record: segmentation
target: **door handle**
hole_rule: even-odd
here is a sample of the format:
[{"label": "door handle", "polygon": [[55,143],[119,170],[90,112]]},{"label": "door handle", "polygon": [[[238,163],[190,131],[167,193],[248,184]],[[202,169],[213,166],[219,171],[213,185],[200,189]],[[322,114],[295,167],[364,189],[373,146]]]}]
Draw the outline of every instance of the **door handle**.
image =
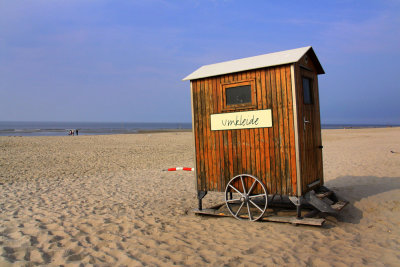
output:
[{"label": "door handle", "polygon": [[304,123],[303,131],[305,132],[306,130],[306,123],[310,123],[310,121],[309,121],[304,117],[306,116],[303,117]]}]

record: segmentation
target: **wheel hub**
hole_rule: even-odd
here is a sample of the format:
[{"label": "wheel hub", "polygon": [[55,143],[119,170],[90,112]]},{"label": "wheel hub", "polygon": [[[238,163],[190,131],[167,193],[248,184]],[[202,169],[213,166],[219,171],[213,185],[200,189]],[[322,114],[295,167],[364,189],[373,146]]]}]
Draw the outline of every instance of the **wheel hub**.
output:
[{"label": "wheel hub", "polygon": [[246,194],[244,194],[240,199],[242,203],[243,201],[246,205],[247,202],[249,202],[249,196]]}]

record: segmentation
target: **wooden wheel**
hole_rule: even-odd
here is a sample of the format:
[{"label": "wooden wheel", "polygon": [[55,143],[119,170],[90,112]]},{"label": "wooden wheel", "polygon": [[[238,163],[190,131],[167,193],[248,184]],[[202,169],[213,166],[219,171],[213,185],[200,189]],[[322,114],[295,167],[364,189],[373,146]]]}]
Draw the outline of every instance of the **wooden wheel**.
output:
[{"label": "wooden wheel", "polygon": [[236,176],[229,181],[226,188],[225,193],[225,201],[228,209],[232,215],[236,218],[240,220],[246,220],[255,221],[260,219],[264,214],[267,208],[268,197],[266,188],[264,184],[257,178],[251,175],[247,174],[242,174]]}]

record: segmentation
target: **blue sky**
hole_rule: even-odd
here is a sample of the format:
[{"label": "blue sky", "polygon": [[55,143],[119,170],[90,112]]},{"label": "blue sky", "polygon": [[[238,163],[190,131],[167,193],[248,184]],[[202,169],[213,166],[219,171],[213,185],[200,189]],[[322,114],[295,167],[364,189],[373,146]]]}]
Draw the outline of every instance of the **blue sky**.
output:
[{"label": "blue sky", "polygon": [[400,123],[400,19],[400,2],[396,0],[370,1],[233,1],[201,0],[172,1],[154,0],[140,1],[66,0],[48,1],[40,0],[28,1],[0,0],[0,120],[33,121],[191,122],[189,83],[180,80],[202,65],[311,45],[314,49],[327,74],[319,76],[322,123]]}]

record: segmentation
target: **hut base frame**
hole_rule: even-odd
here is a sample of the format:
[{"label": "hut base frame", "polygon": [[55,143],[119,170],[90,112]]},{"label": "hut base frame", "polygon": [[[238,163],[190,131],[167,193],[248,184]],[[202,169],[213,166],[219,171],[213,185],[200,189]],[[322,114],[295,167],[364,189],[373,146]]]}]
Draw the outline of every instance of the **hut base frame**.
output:
[{"label": "hut base frame", "polygon": [[[296,197],[277,195],[268,195],[266,199],[268,205],[263,214],[256,220],[261,221],[289,223],[296,225],[302,225],[321,226],[325,223],[325,218],[316,218],[320,214],[327,214],[335,216],[348,204],[348,201],[339,198],[334,192],[323,186],[322,186],[315,190],[312,190],[305,194],[304,197]],[[203,215],[225,217],[229,217],[233,216],[239,219],[238,217],[233,214],[226,202],[220,203],[211,207],[203,209],[200,204],[202,198],[206,195],[206,191],[201,191],[204,193],[198,194],[199,200],[199,209],[193,209],[192,212],[197,215]],[[245,214],[240,216],[240,219],[255,221],[252,217]],[[228,196],[225,192],[226,199],[233,199],[232,196]],[[303,216],[301,212],[307,212]]]}]

